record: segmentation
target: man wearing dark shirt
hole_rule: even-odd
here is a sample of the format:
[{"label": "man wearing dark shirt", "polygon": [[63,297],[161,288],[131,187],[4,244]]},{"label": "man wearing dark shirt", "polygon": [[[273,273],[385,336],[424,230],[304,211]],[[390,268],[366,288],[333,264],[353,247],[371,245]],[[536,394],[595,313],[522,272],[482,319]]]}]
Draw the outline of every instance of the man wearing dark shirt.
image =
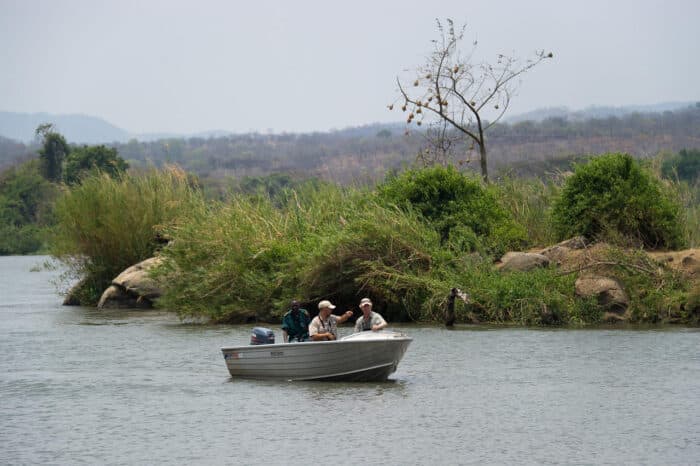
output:
[{"label": "man wearing dark shirt", "polygon": [[310,321],[309,313],[304,309],[300,308],[299,301],[293,300],[290,305],[290,308],[283,318],[282,326],[283,334],[283,339],[285,343],[296,341],[302,342],[308,340],[309,337],[308,328]]}]

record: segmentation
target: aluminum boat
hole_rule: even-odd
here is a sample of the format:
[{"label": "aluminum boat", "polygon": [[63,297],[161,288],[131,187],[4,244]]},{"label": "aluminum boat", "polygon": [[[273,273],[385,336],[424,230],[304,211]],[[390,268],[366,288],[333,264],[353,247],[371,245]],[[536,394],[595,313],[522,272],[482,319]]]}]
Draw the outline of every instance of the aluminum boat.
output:
[{"label": "aluminum boat", "polygon": [[395,371],[412,339],[403,333],[390,331],[366,332],[353,334],[335,341],[306,342],[281,344],[256,344],[221,348],[228,369],[232,377],[237,378],[299,380],[344,381],[384,381]]}]

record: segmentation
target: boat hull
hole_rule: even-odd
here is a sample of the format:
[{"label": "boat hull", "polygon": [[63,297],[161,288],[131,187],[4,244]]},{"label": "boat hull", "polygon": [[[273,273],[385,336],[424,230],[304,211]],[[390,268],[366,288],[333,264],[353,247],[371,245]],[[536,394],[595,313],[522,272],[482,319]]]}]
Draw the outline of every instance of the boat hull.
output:
[{"label": "boat hull", "polygon": [[412,339],[403,334],[394,332],[365,332],[366,334],[356,334],[344,339],[333,341],[241,346],[221,348],[229,372],[233,378],[341,381],[384,381],[395,371]]}]

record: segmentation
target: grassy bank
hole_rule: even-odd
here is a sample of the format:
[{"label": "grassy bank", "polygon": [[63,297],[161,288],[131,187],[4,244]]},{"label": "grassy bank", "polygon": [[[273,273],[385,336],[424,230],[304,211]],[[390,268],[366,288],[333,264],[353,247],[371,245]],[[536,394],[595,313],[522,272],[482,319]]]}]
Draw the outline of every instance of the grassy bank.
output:
[{"label": "grassy bank", "polygon": [[[457,322],[506,322],[527,325],[583,325],[602,321],[606,310],[594,300],[574,296],[575,273],[552,266],[524,272],[503,272],[493,265],[505,250],[541,248],[561,239],[562,210],[553,216],[553,208],[568,191],[574,201],[597,199],[571,190],[566,177],[537,180],[504,178],[489,186],[452,169],[438,168],[414,170],[389,178],[375,188],[338,186],[324,183],[300,184],[275,191],[274,196],[233,194],[225,201],[206,201],[182,172],[173,169],[113,180],[97,176],[86,180],[57,202],[58,227],[52,253],[70,264],[73,273],[85,279],[82,291],[85,302],[93,302],[113,277],[127,267],[157,253],[166,260],[156,274],[164,284],[164,294],[157,304],[183,316],[226,322],[279,319],[291,299],[299,299],[312,307],[319,299],[332,299],[341,310],[355,309],[360,297],[369,296],[389,321],[442,322],[448,293],[454,286],[469,292],[470,300],[456,304]],[[608,204],[611,211],[590,216],[593,239],[621,240],[633,249],[611,248],[605,273],[634,291],[630,293],[630,321],[657,323],[673,315],[676,320],[693,322],[693,288],[672,270],[646,263],[634,254],[646,239],[670,238],[678,244],[693,244],[698,236],[695,190],[682,183],[662,182],[646,167],[625,169],[628,159],[611,155],[603,163],[622,166],[621,170],[583,170],[585,184],[597,192],[622,184],[610,172],[635,177],[623,187],[634,190],[642,180],[651,184],[642,192],[615,191],[620,202]],[[651,203],[642,194],[664,200],[649,218],[635,214],[623,200],[635,197],[635,208],[643,209]],[[660,229],[635,237],[635,218],[644,218]],[[613,208],[625,209],[624,223],[596,223],[597,219],[621,217]],[[173,240],[165,248],[157,240],[158,236]],[[631,234],[615,228],[631,228]]]}]

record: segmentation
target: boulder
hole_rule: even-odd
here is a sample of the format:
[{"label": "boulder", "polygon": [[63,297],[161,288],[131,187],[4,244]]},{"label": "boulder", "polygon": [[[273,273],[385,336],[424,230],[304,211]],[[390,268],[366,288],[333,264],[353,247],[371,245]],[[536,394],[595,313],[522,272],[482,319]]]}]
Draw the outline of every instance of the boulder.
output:
[{"label": "boulder", "polygon": [[564,247],[576,250],[581,249],[585,249],[590,243],[582,236],[577,236],[559,243],[555,246]]},{"label": "boulder", "polygon": [[577,256],[581,255],[577,251],[583,250],[589,245],[583,236],[578,236],[561,242],[541,250],[539,253],[547,257],[552,262],[560,265],[568,261],[568,258],[572,256]]},{"label": "boulder", "polygon": [[110,285],[102,295],[97,305],[98,309],[132,309],[136,308],[147,309],[152,308],[152,301],[127,292],[125,289],[115,285]]},{"label": "boulder", "polygon": [[161,257],[153,257],[143,261],[126,269],[113,280],[111,284],[124,288],[127,292],[152,300],[162,295],[162,290],[158,283],[149,276],[148,271],[162,262]]},{"label": "boulder", "polygon": [[587,277],[579,277],[575,283],[575,295],[582,297],[596,297],[599,305],[603,307],[607,313],[616,315],[622,317],[625,313],[629,305],[629,299],[621,284],[616,280],[611,278],[599,276],[591,276]]},{"label": "boulder", "polygon": [[700,277],[700,249],[687,249],[689,250],[661,252],[651,252],[648,254],[658,262],[680,272],[686,279],[694,280]]},{"label": "boulder", "polygon": [[553,245],[539,252],[539,253],[545,257],[551,262],[557,264],[558,266],[565,262],[570,255],[571,251],[570,249],[562,246],[557,245]]},{"label": "boulder", "polygon": [[113,308],[151,308],[154,300],[162,295],[162,289],[158,283],[149,276],[149,270],[160,263],[162,259],[159,257],[153,257],[145,260],[135,265],[128,268],[121,273],[113,280],[111,285],[102,295],[98,304],[98,309]]},{"label": "boulder", "polygon": [[536,253],[522,252],[508,252],[501,258],[500,263],[501,261],[500,268],[503,270],[527,271],[539,267],[547,267],[549,264],[549,259],[544,255]]},{"label": "boulder", "polygon": [[681,259],[681,263],[684,269],[688,270],[690,273],[695,274],[700,270],[700,260],[696,257],[694,253],[689,253],[691,254],[686,255]]}]

